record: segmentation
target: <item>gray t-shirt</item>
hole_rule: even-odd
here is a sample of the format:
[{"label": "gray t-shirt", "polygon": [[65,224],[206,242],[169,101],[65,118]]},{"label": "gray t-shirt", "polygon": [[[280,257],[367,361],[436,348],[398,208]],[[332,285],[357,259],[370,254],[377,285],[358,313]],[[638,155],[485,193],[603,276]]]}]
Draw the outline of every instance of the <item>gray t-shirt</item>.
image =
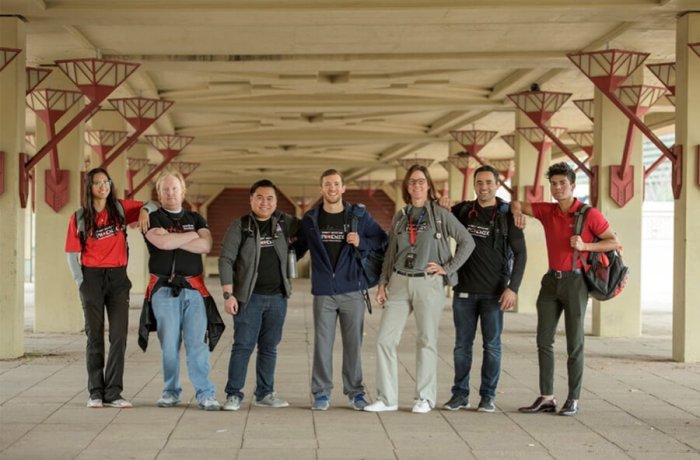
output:
[{"label": "gray t-shirt", "polygon": [[[428,263],[431,262],[439,263],[437,252],[437,247],[436,230],[430,226],[428,215],[429,211],[426,207],[416,208],[410,206],[408,212],[409,218],[404,227],[397,229],[397,242],[398,248],[396,262],[393,269],[406,273],[420,273],[424,272]],[[416,226],[417,232],[415,246],[411,249],[410,240],[410,223]],[[406,268],[406,258],[410,252],[415,253],[413,268]]]}]

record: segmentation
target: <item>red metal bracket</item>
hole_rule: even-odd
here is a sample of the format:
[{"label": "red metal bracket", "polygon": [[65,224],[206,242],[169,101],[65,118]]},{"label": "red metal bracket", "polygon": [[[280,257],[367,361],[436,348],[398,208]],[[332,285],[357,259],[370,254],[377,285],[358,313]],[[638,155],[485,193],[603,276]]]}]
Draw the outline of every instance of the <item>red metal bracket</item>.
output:
[{"label": "red metal bracket", "polygon": [[0,72],[23,50],[19,49],[13,48],[0,47]]},{"label": "red metal bracket", "polygon": [[660,80],[670,93],[666,95],[667,98],[671,104],[675,106],[675,97],[676,75],[676,67],[675,62],[668,62],[670,63],[648,64],[646,67]]},{"label": "red metal bracket", "polygon": [[147,135],[146,138],[164,157],[163,161],[149,173],[147,177],[125,197],[129,199],[133,199],[134,195],[171,162],[194,138],[189,136],[167,135]]},{"label": "red metal bracket", "polygon": [[200,163],[190,162],[176,162],[174,161],[170,164],[181,173],[186,180],[200,165]]},{"label": "red metal bracket", "polygon": [[[55,125],[61,117],[83,97],[82,92],[76,91],[45,89],[32,91],[27,97],[27,104],[43,122],[46,128],[48,141],[56,135]],[[70,178],[69,171],[60,169],[57,146],[50,151],[50,168],[45,175],[45,202],[56,212],[60,211],[69,200],[69,182]]]},{"label": "red metal bracket", "polygon": [[508,134],[500,136],[503,141],[512,149],[515,150],[515,133],[510,133],[512,134]]},{"label": "red metal bracket", "polygon": [[689,43],[688,46],[695,52],[698,57],[700,57],[700,42],[695,42],[697,43]]},{"label": "red metal bracket", "polygon": [[46,79],[52,71],[52,69],[42,68],[26,67],[26,94],[30,93],[36,89],[40,83]]},{"label": "red metal bracket", "polygon": [[[542,184],[542,179],[544,168],[544,157],[547,151],[551,148],[552,142],[548,136],[539,127],[524,127],[517,128],[517,132],[527,140],[537,151],[538,156],[536,170],[533,185],[524,187],[525,195],[524,199],[530,202],[536,202],[543,201],[544,195],[544,188]],[[565,132],[565,128],[557,127],[549,129],[558,137]]]},{"label": "red metal bracket", "polygon": [[594,122],[594,99],[581,99],[577,100],[572,101],[591,122]]},{"label": "red metal bracket", "polygon": [[[620,50],[604,50],[606,51],[584,52],[571,53],[567,56],[622,113],[668,158],[674,163],[676,160],[674,149],[667,147],[653,132],[614,92],[642,63],[650,54]],[[679,198],[682,185],[682,174],[672,176],[672,185],[675,199]]]},{"label": "red metal bracket", "polygon": [[85,141],[100,158],[100,163],[104,164],[107,153],[116,145],[120,143],[128,134],[126,131],[114,130],[85,130]]},{"label": "red metal bracket", "polygon": [[93,59],[57,60],[56,62],[59,68],[80,90],[91,101],[84,108],[57,133],[29,160],[20,164],[20,200],[22,208],[26,207],[26,198],[28,194],[28,172],[50,152],[54,150],[60,142],[76,127],[89,116],[93,114],[103,100],[107,98],[120,84],[138,68],[139,64],[128,63],[124,62]]},{"label": "red metal bracket", "polygon": [[468,191],[469,189],[469,185],[468,176],[474,171],[477,160],[466,152],[459,152],[448,157],[448,163],[451,164],[463,174],[463,178],[462,201],[467,200],[469,195]]},{"label": "red metal bracket", "polygon": [[586,154],[587,156],[582,162],[590,164],[590,160],[593,158],[594,152],[594,131],[571,131],[567,133]]},{"label": "red metal bracket", "polygon": [[[481,165],[489,164],[478,155],[482,148],[487,144],[497,135],[497,131],[475,130],[456,130],[449,132],[452,136],[465,150],[466,155],[474,159]],[[464,172],[464,179],[466,182],[473,169],[468,166],[464,166],[462,158],[455,158],[453,164]],[[499,179],[502,185],[508,192],[512,194],[512,189],[504,181],[508,179],[504,176]],[[467,199],[466,194],[469,186],[466,183],[463,187],[463,200]],[[461,169],[458,165],[462,165]]]},{"label": "red metal bracket", "polygon": [[127,190],[125,196],[129,195],[133,190],[133,180],[136,174],[142,170],[148,163],[148,159],[144,158],[127,158]]},{"label": "red metal bracket", "polygon": [[123,152],[127,150],[133,146],[141,135],[162,115],[172,106],[174,102],[170,101],[137,97],[130,98],[110,99],[109,102],[120,114],[136,130],[127,139],[123,144],[122,144],[103,161],[101,167],[106,168]]},{"label": "red metal bracket", "polygon": [[434,163],[435,160],[428,158],[405,158],[397,160],[397,163],[405,169],[408,170],[411,166],[415,164],[423,166],[427,168]]}]

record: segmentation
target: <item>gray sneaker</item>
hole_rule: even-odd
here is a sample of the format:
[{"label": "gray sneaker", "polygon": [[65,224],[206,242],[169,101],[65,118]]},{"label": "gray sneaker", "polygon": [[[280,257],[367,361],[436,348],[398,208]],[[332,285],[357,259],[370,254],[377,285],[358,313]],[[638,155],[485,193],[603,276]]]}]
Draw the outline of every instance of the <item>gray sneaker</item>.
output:
[{"label": "gray sneaker", "polygon": [[358,393],[352,398],[350,398],[350,406],[355,410],[361,411],[365,409],[364,408],[368,406],[369,404],[365,397],[364,393]]},{"label": "gray sneaker", "polygon": [[493,399],[492,399],[488,397],[482,397],[478,406],[478,411],[481,412],[486,412],[491,413],[495,411],[495,405]]},{"label": "gray sneaker", "polygon": [[168,394],[160,398],[157,402],[157,406],[160,407],[173,407],[180,403],[180,399],[172,394]]},{"label": "gray sneaker", "polygon": [[223,410],[228,411],[236,411],[240,409],[241,399],[240,397],[235,395],[230,395],[232,396],[228,396],[223,406]]},{"label": "gray sneaker", "polygon": [[203,410],[208,411],[216,411],[221,410],[221,406],[219,402],[213,397],[208,397],[198,402],[198,407]]},{"label": "gray sneaker", "polygon": [[287,401],[277,398],[274,393],[270,393],[260,399],[256,398],[253,404],[256,406],[261,407],[280,408],[289,406],[289,403]]},{"label": "gray sneaker", "polygon": [[104,407],[103,402],[103,400],[99,398],[89,398],[87,402],[87,407],[90,408],[102,408]]},{"label": "gray sneaker", "polygon": [[319,410],[323,411],[327,410],[330,406],[330,400],[327,396],[323,395],[315,399],[311,407],[312,410]]},{"label": "gray sneaker", "polygon": [[467,409],[471,407],[468,401],[468,396],[463,396],[453,395],[450,400],[443,405],[443,408],[452,411],[456,411],[462,408]]}]

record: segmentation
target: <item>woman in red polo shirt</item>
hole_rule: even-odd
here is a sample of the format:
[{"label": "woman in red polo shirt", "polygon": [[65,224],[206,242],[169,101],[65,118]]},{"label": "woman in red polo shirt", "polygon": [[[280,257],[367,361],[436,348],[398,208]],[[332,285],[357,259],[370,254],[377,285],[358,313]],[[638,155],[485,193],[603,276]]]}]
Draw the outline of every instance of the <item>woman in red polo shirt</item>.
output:
[{"label": "woman in red polo shirt", "polygon": [[[68,229],[65,248],[70,269],[79,289],[84,312],[87,341],[86,356],[89,398],[87,408],[99,408],[105,406],[124,408],[132,407],[131,403],[122,397],[124,364],[128,327],[129,292],[131,285],[126,269],[128,256],[126,236],[126,225],[139,221],[142,228],[148,226],[148,210],[156,209],[155,204],[143,209],[144,203],[139,201],[117,199],[112,189],[112,181],[106,169],[96,168],[88,172],[86,178],[83,205],[71,218]],[[104,317],[105,307],[109,321],[109,354],[105,368]]]}]

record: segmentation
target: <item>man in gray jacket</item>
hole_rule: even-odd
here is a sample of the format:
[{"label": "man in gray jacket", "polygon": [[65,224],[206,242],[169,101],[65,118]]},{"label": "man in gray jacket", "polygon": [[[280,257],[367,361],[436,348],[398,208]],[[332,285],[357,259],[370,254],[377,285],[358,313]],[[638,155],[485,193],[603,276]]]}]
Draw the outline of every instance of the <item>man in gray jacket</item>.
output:
[{"label": "man in gray jacket", "polygon": [[264,179],[253,184],[250,190],[251,212],[233,222],[227,231],[219,260],[219,272],[223,291],[225,311],[233,316],[234,326],[234,340],[230,357],[226,390],[227,397],[223,410],[237,411],[244,396],[241,390],[244,386],[249,359],[257,343],[256,384],[254,405],[264,407],[285,407],[289,405],[287,401],[277,398],[274,392],[274,376],[276,363],[277,347],[280,342],[287,309],[287,300],[291,293],[291,285],[287,272],[287,261],[291,238],[296,235],[300,221],[291,215],[277,211],[277,189],[271,181]]}]

